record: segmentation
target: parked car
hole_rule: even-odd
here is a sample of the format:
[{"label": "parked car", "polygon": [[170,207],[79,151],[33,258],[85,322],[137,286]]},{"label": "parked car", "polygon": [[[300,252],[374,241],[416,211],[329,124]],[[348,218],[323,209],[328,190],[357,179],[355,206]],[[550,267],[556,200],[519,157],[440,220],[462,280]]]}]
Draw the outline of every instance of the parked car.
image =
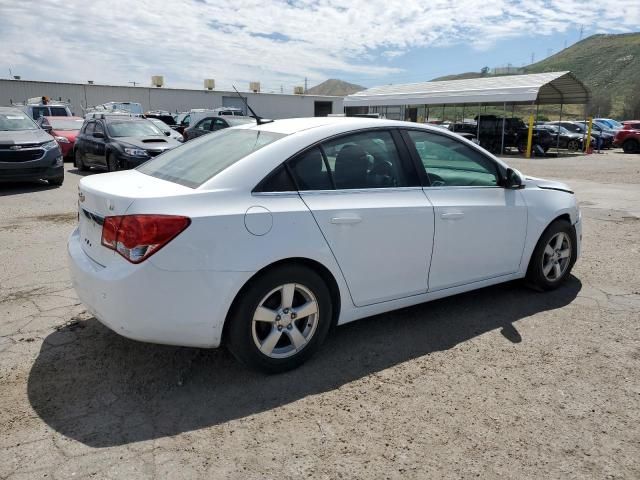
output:
[{"label": "parked car", "polygon": [[219,130],[235,126],[252,123],[256,123],[255,119],[248,117],[231,117],[210,116],[198,121],[195,125],[184,130],[184,137],[185,141]]},{"label": "parked car", "polygon": [[156,119],[160,120],[170,127],[176,126],[176,122],[174,116],[170,112],[166,111],[149,111],[144,114],[144,117],[148,119]]},{"label": "parked car", "polygon": [[11,180],[23,181],[30,180],[47,180],[50,185],[61,185],[64,180],[63,156],[58,144],[51,135],[37,126],[35,122],[22,110],[14,108],[0,107],[0,180],[4,181]]},{"label": "parked car", "polygon": [[[601,147],[607,149],[613,147],[613,140],[615,136],[616,132],[613,130],[605,128],[594,122],[592,122],[592,134],[596,139],[600,138],[602,142]],[[574,123],[581,125],[585,131],[588,127],[588,123],[585,121],[579,121]]]},{"label": "parked car", "polygon": [[623,128],[618,131],[614,140],[614,145],[623,148],[624,153],[640,153],[640,120],[622,121]]},{"label": "parked car", "polygon": [[551,145],[559,148],[566,149],[573,152],[574,151],[583,150],[583,134],[576,132],[571,132],[562,126],[550,124],[543,124],[538,127],[546,130],[550,132],[552,136],[552,140]]},{"label": "parked car", "polygon": [[[462,123],[451,124],[448,129],[458,133],[467,133],[477,136],[479,132],[480,145],[487,150],[494,153],[499,153],[502,147],[507,148],[516,147],[521,154],[526,151],[528,135],[528,126],[519,118],[504,118],[493,115],[475,116],[475,121],[480,123],[478,129],[478,124]],[[552,146],[552,137],[550,133],[543,129],[534,128],[532,141],[534,146],[538,144],[545,153]],[[504,122],[504,145],[502,140],[503,131],[503,120]]]},{"label": "parked car", "polygon": [[70,117],[53,117],[45,116],[38,119],[36,123],[56,139],[65,159],[72,159],[75,142],[77,136],[84,122],[83,118],[74,116]]},{"label": "parked car", "polygon": [[[569,131],[573,133],[580,133],[585,139],[587,132],[587,127],[584,123],[569,121],[553,121],[551,122],[547,122],[547,125],[559,125],[565,128]],[[603,138],[602,142],[601,147],[604,148],[605,144],[611,145],[607,135],[602,135],[600,131],[594,128],[591,133],[591,146],[596,146],[598,139]]]},{"label": "parked car", "polygon": [[610,118],[597,118],[593,120],[593,121],[601,125],[606,128],[613,130],[618,130],[622,128],[622,123]]},{"label": "parked car", "polygon": [[85,170],[90,167],[105,168],[110,171],[132,168],[146,162],[150,158],[165,152],[182,144],[167,136],[149,120],[135,117],[115,116],[108,115],[101,118],[86,121],[76,140],[74,151],[74,164],[80,170]]},{"label": "parked car", "polygon": [[224,343],[243,363],[268,372],[281,372],[298,366],[319,349],[331,326],[502,282],[523,278],[540,290],[556,289],[567,279],[580,251],[582,218],[573,191],[563,183],[524,176],[483,149],[451,132],[423,125],[379,119],[322,117],[273,121],[252,126],[225,129],[196,139],[131,171],[85,177],[79,183],[79,225],[69,238],[68,248],[73,285],[90,312],[115,332],[140,341],[214,348]]},{"label": "parked car", "polygon": [[141,104],[136,102],[111,102],[107,102],[102,104],[96,105],[87,109],[88,113],[96,112],[97,113],[120,112],[126,112],[134,116],[143,116],[143,109]]},{"label": "parked car", "polygon": [[68,104],[61,102],[51,101],[45,97],[42,97],[42,99],[36,102],[37,99],[29,99],[26,105],[15,106],[31,117],[34,121],[43,116],[60,116],[65,117],[74,116]]},{"label": "parked car", "polygon": [[176,131],[163,121],[158,118],[151,117],[151,118],[147,117],[147,119],[159,128],[165,135],[170,137],[180,142],[184,141],[183,135]]}]

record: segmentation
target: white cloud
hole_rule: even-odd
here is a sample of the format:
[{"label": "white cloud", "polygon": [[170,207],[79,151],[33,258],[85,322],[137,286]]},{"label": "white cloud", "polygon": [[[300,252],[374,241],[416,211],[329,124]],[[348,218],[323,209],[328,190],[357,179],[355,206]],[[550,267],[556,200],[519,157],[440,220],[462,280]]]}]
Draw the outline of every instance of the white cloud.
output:
[{"label": "white cloud", "polygon": [[233,83],[246,89],[250,80],[260,80],[267,91],[284,85],[287,91],[308,77],[310,84],[335,76],[364,76],[374,78],[400,72],[379,58],[392,59],[415,47],[470,44],[479,49],[486,48],[501,40],[527,35],[561,33],[582,24],[589,28],[613,32],[632,31],[640,25],[640,2],[636,0],[604,0],[589,4],[588,8],[579,0],[529,0],[525,2],[510,0],[429,0],[384,1],[380,0],[300,0],[295,2],[260,0],[135,0],[87,1],[69,0],[0,0],[0,68],[11,67],[26,78],[80,81],[91,79],[101,83],[149,82],[151,75],[164,74],[168,86],[200,87],[204,78],[215,78],[218,87],[227,88]]}]

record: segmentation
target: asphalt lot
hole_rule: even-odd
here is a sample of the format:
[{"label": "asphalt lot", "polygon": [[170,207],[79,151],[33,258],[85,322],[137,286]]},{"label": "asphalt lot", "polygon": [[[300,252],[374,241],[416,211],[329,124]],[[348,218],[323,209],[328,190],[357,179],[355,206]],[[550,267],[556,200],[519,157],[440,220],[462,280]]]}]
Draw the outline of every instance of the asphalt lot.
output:
[{"label": "asphalt lot", "polygon": [[640,155],[607,154],[555,159],[507,160],[526,174],[564,180],[576,190],[584,213],[583,253],[567,285],[546,295],[525,289],[518,283],[506,284],[363,320],[337,329],[317,356],[298,370],[270,378],[242,369],[225,350],[201,350],[143,344],[117,336],[88,315],[71,288],[66,262],[66,239],[76,223],[76,189],[80,176],[68,163],[65,184],[59,189],[36,184],[0,185],[0,478],[241,478],[517,478],[640,478]]}]

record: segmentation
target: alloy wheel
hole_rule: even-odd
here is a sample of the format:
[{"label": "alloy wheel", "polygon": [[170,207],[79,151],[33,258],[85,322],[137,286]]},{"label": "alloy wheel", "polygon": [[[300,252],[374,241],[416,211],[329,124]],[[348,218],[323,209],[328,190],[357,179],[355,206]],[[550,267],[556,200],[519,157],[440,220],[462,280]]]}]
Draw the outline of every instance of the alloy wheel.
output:
[{"label": "alloy wheel", "polygon": [[572,248],[570,236],[563,232],[558,232],[548,242],[544,249],[542,261],[542,272],[546,279],[553,282],[558,281],[566,272],[571,260],[571,250]]},{"label": "alloy wheel", "polygon": [[313,292],[302,284],[288,283],[271,290],[259,303],[252,318],[252,336],[255,344],[262,354],[268,357],[281,359],[293,356],[303,349],[311,340],[316,331],[319,317],[319,304]]}]

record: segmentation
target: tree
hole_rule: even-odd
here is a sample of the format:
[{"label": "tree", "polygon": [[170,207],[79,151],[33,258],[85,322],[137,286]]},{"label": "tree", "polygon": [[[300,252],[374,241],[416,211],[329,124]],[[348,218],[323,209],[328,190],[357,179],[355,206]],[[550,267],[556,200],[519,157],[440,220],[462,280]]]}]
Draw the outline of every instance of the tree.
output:
[{"label": "tree", "polygon": [[623,119],[636,119],[640,118],[640,94],[636,93],[628,95],[625,99],[623,110]]},{"label": "tree", "polygon": [[611,96],[603,92],[598,93],[594,94],[587,108],[589,116],[598,117],[607,117],[610,113],[612,106],[612,101]]},{"label": "tree", "polygon": [[481,75],[483,76],[487,76],[489,74],[490,70],[491,69],[487,66],[486,66],[481,69]]}]

